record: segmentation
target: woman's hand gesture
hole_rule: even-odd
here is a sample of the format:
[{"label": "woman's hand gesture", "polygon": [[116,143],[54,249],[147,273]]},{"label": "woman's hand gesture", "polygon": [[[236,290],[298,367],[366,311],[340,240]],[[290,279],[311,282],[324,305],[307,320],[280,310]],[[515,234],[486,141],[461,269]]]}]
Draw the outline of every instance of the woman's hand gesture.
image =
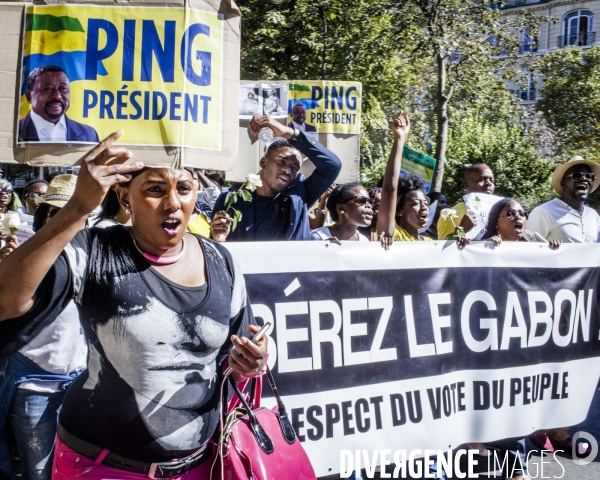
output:
[{"label": "woman's hand gesture", "polygon": [[123,164],[133,156],[125,147],[112,145],[124,134],[121,129],[106,138],[86,154],[80,161],[81,166],[75,191],[69,203],[81,210],[82,214],[88,214],[100,205],[110,187],[115,184],[128,182],[132,177],[127,173],[142,169],[143,162],[127,165]]},{"label": "woman's hand gesture", "polygon": [[500,246],[502,240],[500,235],[496,235],[489,238],[487,240],[493,243],[496,247]]}]

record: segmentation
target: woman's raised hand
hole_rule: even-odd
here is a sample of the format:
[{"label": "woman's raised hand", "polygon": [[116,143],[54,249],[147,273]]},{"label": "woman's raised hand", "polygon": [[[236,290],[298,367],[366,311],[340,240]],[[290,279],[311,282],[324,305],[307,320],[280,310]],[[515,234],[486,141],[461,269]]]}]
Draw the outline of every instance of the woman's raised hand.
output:
[{"label": "woman's raised hand", "polygon": [[410,120],[406,114],[405,116],[401,110],[394,120],[392,124],[392,129],[396,138],[399,140],[406,141],[407,138],[410,131]]},{"label": "woman's raised hand", "polygon": [[84,213],[89,213],[100,205],[110,187],[115,184],[128,182],[132,177],[127,173],[139,170],[144,166],[142,162],[127,165],[123,164],[132,157],[132,153],[123,146],[112,146],[123,134],[122,129],[110,135],[91,150],[80,160],[81,166],[74,194],[70,202]]}]

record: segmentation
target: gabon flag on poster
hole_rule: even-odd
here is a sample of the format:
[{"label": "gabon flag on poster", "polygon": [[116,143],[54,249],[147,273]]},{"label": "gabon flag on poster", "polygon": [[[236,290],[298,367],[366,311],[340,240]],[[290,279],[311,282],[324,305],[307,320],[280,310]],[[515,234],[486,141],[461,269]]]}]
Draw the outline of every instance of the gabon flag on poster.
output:
[{"label": "gabon flag on poster", "polygon": [[[77,125],[86,131],[95,131],[100,139],[121,128],[127,133],[123,143],[130,145],[178,146],[214,150],[221,150],[223,24],[218,13],[184,8],[61,5],[28,7],[25,16],[22,70],[17,143],[31,143],[35,141],[25,132],[34,102],[28,87],[28,76],[35,68],[52,65],[60,68],[66,76],[69,90],[63,113],[68,125]],[[91,136],[82,136],[82,143],[92,143]]]},{"label": "gabon flag on poster", "polygon": [[361,82],[326,80],[321,81],[290,81],[288,88],[288,121],[292,122],[294,118],[294,106],[301,105],[305,108],[305,122],[307,131],[315,131],[319,133],[360,134],[361,100]]}]

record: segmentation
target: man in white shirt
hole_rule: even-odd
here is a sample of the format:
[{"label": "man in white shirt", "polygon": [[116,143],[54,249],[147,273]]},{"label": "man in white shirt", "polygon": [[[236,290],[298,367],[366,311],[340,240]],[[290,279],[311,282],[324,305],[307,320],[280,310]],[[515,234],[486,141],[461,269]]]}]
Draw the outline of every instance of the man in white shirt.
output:
[{"label": "man in white shirt", "polygon": [[303,104],[299,103],[294,105],[291,112],[292,120],[288,125],[290,128],[294,128],[303,132],[317,132],[317,128],[312,125],[305,123],[306,115],[306,110]]},{"label": "man in white shirt", "polygon": [[19,121],[19,142],[75,142],[98,143],[99,138],[95,128],[73,121],[65,115],[70,106],[70,81],[63,68],[53,65],[34,68],[28,76],[28,90],[25,95],[32,108],[25,118]]},{"label": "man in white shirt", "polygon": [[531,213],[527,225],[528,230],[538,233],[548,240],[559,240],[569,243],[598,243],[600,234],[600,216],[591,208],[585,205],[587,198],[600,184],[600,166],[577,155],[555,169],[552,178],[553,187],[561,197],[536,207]]}]

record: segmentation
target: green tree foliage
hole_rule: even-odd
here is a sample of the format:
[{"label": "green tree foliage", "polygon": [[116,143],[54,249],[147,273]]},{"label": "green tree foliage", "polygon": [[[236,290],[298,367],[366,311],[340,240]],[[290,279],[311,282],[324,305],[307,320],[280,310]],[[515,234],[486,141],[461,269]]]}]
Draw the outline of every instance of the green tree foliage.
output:
[{"label": "green tree foliage", "polygon": [[[485,2],[405,0],[240,0],[238,4],[242,12],[242,78],[247,80],[312,79],[322,78],[361,81],[363,85],[363,105],[361,145],[361,182],[370,187],[382,177],[391,144],[389,122],[400,109],[410,115],[412,125],[408,145],[432,156],[442,156],[440,141],[445,144],[443,158],[448,157],[447,175],[442,190],[454,199],[463,193],[461,177],[466,166],[478,161],[489,163],[496,171],[501,193],[514,195],[529,204],[548,195],[548,155],[542,154],[537,135],[531,135],[532,126],[525,126],[526,115],[514,96],[509,95],[499,75],[516,75],[515,54],[520,44],[518,33],[528,28],[534,36],[540,19],[525,15],[507,20]],[[520,57],[521,65],[527,67],[527,58]]]},{"label": "green tree foliage", "polygon": [[552,156],[541,152],[540,138],[548,134],[544,125],[532,119],[524,118],[523,112],[515,111],[489,115],[489,105],[479,103],[468,109],[455,112],[455,121],[449,132],[449,146],[444,190],[451,201],[457,201],[464,192],[463,181],[465,168],[474,163],[485,163],[494,171],[496,185],[496,194],[517,198],[528,210],[553,197],[550,181],[550,176],[555,165]]},{"label": "green tree foliage", "polygon": [[600,160],[600,46],[589,49],[572,48],[545,54],[538,67],[542,78],[541,100],[537,102],[536,106],[550,126],[559,131],[563,140],[560,152],[565,159],[576,153],[597,161]]},{"label": "green tree foliage", "polygon": [[437,161],[432,186],[436,191],[442,188],[448,143],[448,134],[452,120],[449,109],[452,100],[459,91],[466,91],[471,95],[488,96],[481,84],[489,84],[491,79],[496,79],[500,70],[510,76],[515,74],[514,70],[524,62],[516,62],[516,55],[519,51],[521,31],[528,30],[532,36],[536,36],[541,18],[525,11],[519,16],[502,16],[499,10],[491,8],[489,2],[478,2],[459,0],[405,0],[396,2],[391,14],[396,20],[398,45],[432,82],[431,97],[436,119],[435,157]]},{"label": "green tree foliage", "polygon": [[327,79],[362,81],[363,88],[361,149],[365,158],[377,157],[386,146],[386,131],[390,112],[405,104],[405,98],[424,81],[404,53],[394,48],[396,32],[388,2],[369,0],[239,0],[238,4],[242,12],[241,78],[247,80],[320,79],[323,74],[323,53],[325,52],[324,72]]}]

